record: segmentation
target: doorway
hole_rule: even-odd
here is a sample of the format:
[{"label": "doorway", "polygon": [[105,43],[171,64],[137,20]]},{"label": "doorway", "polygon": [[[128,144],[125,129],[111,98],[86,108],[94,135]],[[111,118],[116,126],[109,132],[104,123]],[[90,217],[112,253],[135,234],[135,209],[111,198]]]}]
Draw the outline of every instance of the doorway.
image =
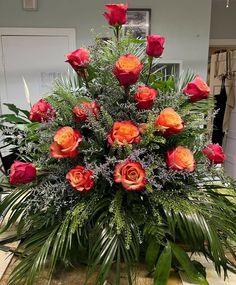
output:
[{"label": "doorway", "polygon": [[65,63],[65,54],[75,49],[75,29],[54,29],[21,28],[0,28],[0,90],[1,108],[0,113],[8,112],[3,103],[12,103],[23,109],[29,109],[29,105],[26,99],[25,94],[23,81],[23,77],[29,89],[32,104],[39,100],[41,98],[50,90],[52,82],[58,77],[67,73],[68,66]]},{"label": "doorway", "polygon": [[[236,40],[213,40],[210,42],[209,55],[209,66],[208,79],[212,95],[215,96],[216,101],[221,102],[219,96],[223,96],[222,89],[222,81],[224,85],[226,93],[225,100],[225,106],[220,106],[220,110],[221,108],[225,108],[224,116],[222,118],[222,131],[224,136],[222,146],[226,155],[226,159],[224,165],[224,167],[226,174],[236,179],[236,110],[236,44]],[[225,79],[223,82],[223,77]]]}]

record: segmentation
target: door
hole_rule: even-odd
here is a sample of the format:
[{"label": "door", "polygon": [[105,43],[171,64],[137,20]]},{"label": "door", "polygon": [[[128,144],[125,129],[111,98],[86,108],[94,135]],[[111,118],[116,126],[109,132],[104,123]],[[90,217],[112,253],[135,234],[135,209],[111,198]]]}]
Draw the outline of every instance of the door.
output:
[{"label": "door", "polygon": [[[226,174],[236,179],[236,104],[231,110],[229,118],[228,130],[225,135],[224,138],[223,148],[226,155],[226,159],[224,165],[224,167]],[[221,87],[221,80],[217,75],[223,75],[226,71],[226,51],[218,54],[214,54],[211,56],[210,77],[210,82],[211,94],[216,95],[214,96],[219,96]],[[231,75],[226,81],[225,85],[226,87],[227,95],[228,97],[230,93],[234,96],[234,100],[236,100],[235,95],[236,97],[236,50],[230,52],[230,62],[228,62],[229,66],[229,70]]]},{"label": "door", "polygon": [[24,89],[23,78],[24,78],[29,89],[32,104],[34,103],[51,91],[53,81],[60,76],[67,74],[68,66],[65,62],[65,54],[75,49],[75,31],[72,29],[6,29],[1,34],[0,42],[1,56],[2,61],[0,67],[0,80],[1,108],[3,113],[7,112],[7,110],[2,103],[13,103],[23,109],[29,109],[29,105],[26,99]]}]

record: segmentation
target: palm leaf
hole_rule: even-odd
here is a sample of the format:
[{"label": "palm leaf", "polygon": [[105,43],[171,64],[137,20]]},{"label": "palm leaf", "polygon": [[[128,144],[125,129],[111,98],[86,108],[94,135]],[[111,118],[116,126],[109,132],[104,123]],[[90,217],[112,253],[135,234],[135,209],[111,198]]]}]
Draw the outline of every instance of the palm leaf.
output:
[{"label": "palm leaf", "polygon": [[207,285],[209,284],[205,278],[194,266],[186,252],[174,243],[170,243],[171,251],[172,249],[173,254],[176,258],[186,273],[187,275],[191,280],[193,282],[197,284],[203,285]]},{"label": "palm leaf", "polygon": [[154,285],[166,285],[168,281],[169,275],[171,269],[172,257],[171,247],[169,243],[168,242],[166,246],[163,250],[157,262],[156,267],[154,279]]}]

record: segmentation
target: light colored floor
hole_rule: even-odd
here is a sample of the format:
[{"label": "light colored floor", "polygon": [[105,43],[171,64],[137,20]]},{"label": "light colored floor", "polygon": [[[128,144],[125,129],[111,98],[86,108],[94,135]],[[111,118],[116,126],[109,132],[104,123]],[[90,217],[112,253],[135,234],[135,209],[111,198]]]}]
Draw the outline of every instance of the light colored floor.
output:
[{"label": "light colored floor", "polygon": [[[192,258],[197,261],[199,262],[206,268],[207,278],[209,285],[236,285],[236,275],[230,272],[228,274],[228,280],[227,278],[224,282],[224,279],[219,277],[214,269],[213,264],[205,259],[204,256],[200,255],[194,255]],[[183,285],[193,285],[193,284],[186,281],[185,280],[184,274],[180,274],[183,281]]]},{"label": "light colored floor", "polygon": [[[83,284],[84,279],[86,270],[82,268],[82,270],[62,271],[57,272],[52,280],[51,285],[79,285]],[[236,275],[229,273],[229,280],[224,281],[223,279],[218,277],[214,270],[213,265],[205,260],[203,256],[195,255],[194,259],[199,261],[206,267],[207,271],[207,278],[209,282],[209,285],[236,285]],[[0,250],[0,285],[6,285],[10,274],[16,263],[16,258],[7,252]],[[147,273],[144,266],[140,265],[137,269],[137,273],[135,285],[153,285],[153,280],[147,277]],[[188,283],[185,279],[184,275],[181,273],[182,281],[177,273],[171,272],[170,279],[169,277],[168,285],[195,285],[192,283]],[[47,279],[46,274],[42,274],[42,275],[36,285],[47,285]],[[110,276],[106,285],[114,284],[113,281],[115,272]],[[17,247],[19,243],[15,242],[7,245],[13,249]],[[127,281],[124,276],[122,279],[121,285],[127,285]],[[93,285],[93,279],[91,282],[87,285]]]}]

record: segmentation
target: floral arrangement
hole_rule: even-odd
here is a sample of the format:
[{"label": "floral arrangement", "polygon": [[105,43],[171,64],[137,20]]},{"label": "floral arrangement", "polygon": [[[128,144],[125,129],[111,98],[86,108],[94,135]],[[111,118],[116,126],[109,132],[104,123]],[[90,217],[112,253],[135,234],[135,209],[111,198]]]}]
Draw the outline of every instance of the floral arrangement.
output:
[{"label": "floral arrangement", "polygon": [[3,217],[1,232],[17,225],[17,238],[22,240],[18,251],[20,261],[14,269],[9,281],[9,285],[22,284],[33,284],[41,269],[47,267],[50,276],[58,264],[77,266],[79,262],[88,265],[89,273],[96,272],[95,284],[103,285],[112,267],[116,270],[116,285],[120,284],[121,268],[127,273],[127,284],[133,285],[134,265],[138,262],[145,262],[155,285],[166,285],[171,270],[184,270],[192,282],[199,284],[208,284],[204,268],[184,251],[203,253],[205,257],[213,261],[217,273],[226,276],[228,270],[235,271],[235,266],[225,254],[226,249],[235,257],[232,245],[236,238],[234,197],[235,193],[235,182],[226,176],[218,165],[224,162],[225,156],[221,147],[210,142],[207,127],[209,111],[213,105],[208,86],[199,75],[193,77],[189,74],[181,79],[171,77],[163,79],[158,69],[158,59],[164,51],[165,38],[158,35],[149,35],[146,40],[134,39],[130,36],[122,37],[122,26],[126,21],[127,4],[109,4],[104,15],[114,33],[114,40],[103,41],[99,40],[90,49],[80,48],[66,55],[66,61],[74,70],[73,75],[57,80],[51,93],[32,106],[30,112],[19,109],[14,104],[7,104],[12,113],[1,116],[1,127],[6,145],[13,145],[18,158],[11,166],[9,175],[0,182],[7,195],[0,205],[0,213]]}]

